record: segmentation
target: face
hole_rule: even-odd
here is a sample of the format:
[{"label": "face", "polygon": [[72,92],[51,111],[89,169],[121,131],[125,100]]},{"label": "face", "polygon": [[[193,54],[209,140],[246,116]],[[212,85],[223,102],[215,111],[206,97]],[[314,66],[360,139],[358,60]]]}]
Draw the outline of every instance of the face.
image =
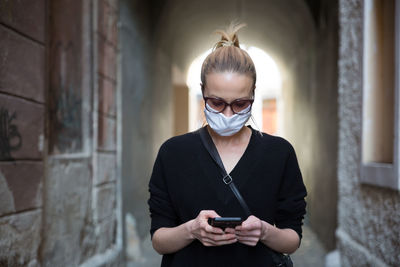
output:
[{"label": "face", "polygon": [[[203,93],[205,97],[214,97],[224,99],[228,104],[237,99],[249,99],[253,98],[253,90],[252,86],[253,82],[250,76],[248,75],[241,74],[229,72],[225,72],[221,73],[211,73],[206,76],[206,85]],[[224,115],[228,117],[232,116],[234,114],[229,106],[223,112]]]}]

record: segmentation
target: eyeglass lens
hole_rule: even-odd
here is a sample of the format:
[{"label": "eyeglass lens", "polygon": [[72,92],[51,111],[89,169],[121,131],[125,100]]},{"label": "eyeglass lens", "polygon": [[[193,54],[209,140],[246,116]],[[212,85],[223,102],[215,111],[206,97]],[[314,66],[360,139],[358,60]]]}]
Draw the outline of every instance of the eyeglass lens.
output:
[{"label": "eyeglass lens", "polygon": [[[224,100],[215,98],[208,98],[207,97],[206,102],[210,107],[218,112],[222,112],[228,104]],[[251,105],[252,101],[247,99],[243,99],[245,100],[237,100],[233,101],[230,105],[234,113],[240,113],[244,110]]]}]

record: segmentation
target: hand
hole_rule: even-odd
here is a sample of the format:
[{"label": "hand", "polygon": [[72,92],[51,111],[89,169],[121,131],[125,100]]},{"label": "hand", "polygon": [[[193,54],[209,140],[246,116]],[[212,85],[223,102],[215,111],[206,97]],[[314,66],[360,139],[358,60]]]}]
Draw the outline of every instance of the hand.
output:
[{"label": "hand", "polygon": [[258,218],[252,215],[239,226],[235,227],[235,231],[237,238],[239,242],[250,246],[256,246],[264,234],[265,230],[265,226],[266,222],[264,222]]},{"label": "hand", "polygon": [[220,217],[215,211],[211,210],[202,210],[199,214],[196,219],[192,220],[189,227],[189,232],[191,233],[192,237],[197,239],[205,246],[219,246],[233,243],[237,242],[236,234],[232,233],[225,234],[223,230],[219,228],[210,226],[208,223],[208,218]]}]

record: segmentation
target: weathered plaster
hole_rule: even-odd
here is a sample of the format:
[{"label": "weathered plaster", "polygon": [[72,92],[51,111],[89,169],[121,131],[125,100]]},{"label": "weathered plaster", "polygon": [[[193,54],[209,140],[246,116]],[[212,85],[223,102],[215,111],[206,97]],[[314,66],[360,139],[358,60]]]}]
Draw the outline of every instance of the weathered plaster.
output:
[{"label": "weathered plaster", "polygon": [[37,265],[35,264],[41,239],[41,234],[42,210],[35,210],[33,211],[29,211],[0,218],[0,266],[25,266],[30,264]]},{"label": "weathered plaster", "polygon": [[[338,210],[339,221],[338,240],[344,266],[374,266],[375,258],[389,265],[394,266],[400,262],[400,206],[400,195],[396,191],[373,186],[361,185],[360,180],[362,97],[362,54],[363,0],[340,0],[340,29],[339,72],[339,139],[338,162],[339,194]],[[361,251],[366,250],[371,257],[364,257]]]},{"label": "weathered plaster", "polygon": [[0,171],[0,215],[3,214],[12,213],[10,212],[15,212],[15,207],[13,195],[9,188],[7,184],[7,182],[3,174]]},{"label": "weathered plaster", "polygon": [[79,159],[75,160],[51,160],[49,163],[45,186],[45,196],[44,198],[46,210],[43,223],[46,230],[44,234],[45,241],[42,247],[42,256],[44,260],[44,266],[60,266],[68,263],[74,265],[79,264],[83,253],[82,246],[82,239],[81,234],[85,228],[88,218],[91,218],[90,209],[91,197],[91,169],[88,160]]}]

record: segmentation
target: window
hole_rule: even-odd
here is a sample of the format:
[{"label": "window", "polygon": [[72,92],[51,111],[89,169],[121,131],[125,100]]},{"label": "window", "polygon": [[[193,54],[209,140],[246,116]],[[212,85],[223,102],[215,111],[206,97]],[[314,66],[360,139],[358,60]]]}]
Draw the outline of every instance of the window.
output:
[{"label": "window", "polygon": [[399,30],[400,30],[398,17],[400,4],[394,0],[365,0],[364,5],[364,36],[363,59],[363,92],[362,139],[361,182],[400,190],[399,177],[399,95]]}]

